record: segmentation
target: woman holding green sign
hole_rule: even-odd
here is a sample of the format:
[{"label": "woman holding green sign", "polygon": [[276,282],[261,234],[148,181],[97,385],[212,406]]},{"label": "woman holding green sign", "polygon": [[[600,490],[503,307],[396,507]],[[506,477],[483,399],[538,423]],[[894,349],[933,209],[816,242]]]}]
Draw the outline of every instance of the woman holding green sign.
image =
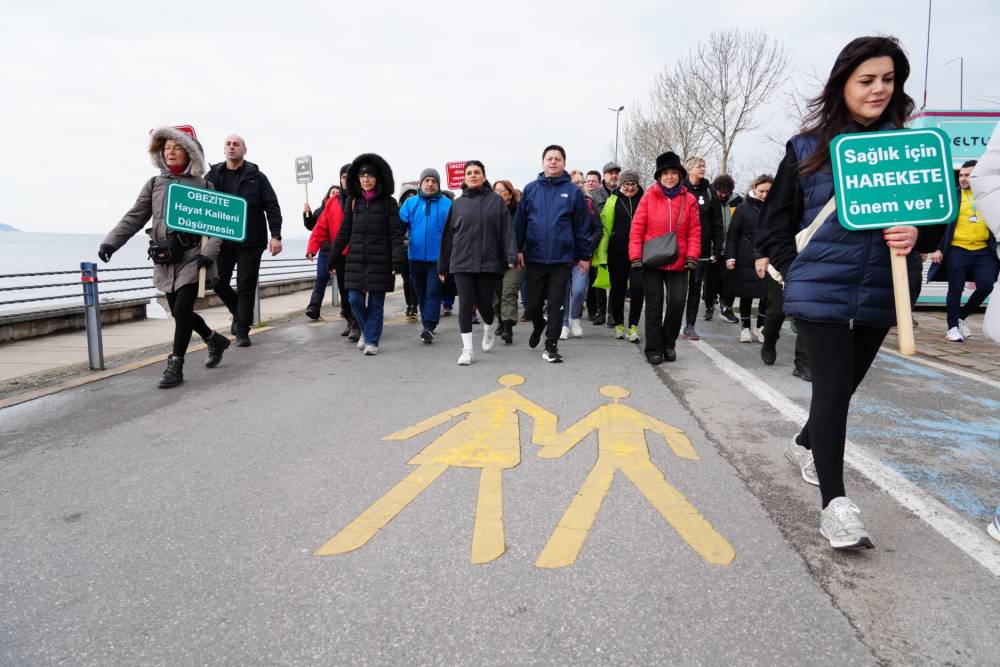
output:
[{"label": "woman holding green sign", "polygon": [[167,191],[172,182],[199,188],[214,189],[203,177],[206,165],[202,148],[190,126],[159,128],[151,132],[149,152],[154,166],[161,172],[147,181],[133,206],[100,245],[98,256],[104,263],[151,219],[149,256],[154,262],[153,285],[165,294],[175,325],[173,348],[158,385],[162,389],[182,384],[184,359],[193,331],[201,335],[209,350],[206,367],[213,368],[218,365],[231,342],[224,336],[214,332],[194,310],[198,289],[199,269],[206,268],[206,280],[210,285],[217,277],[215,262],[221,247],[222,239],[211,237],[202,245],[200,236],[168,230],[166,226],[166,207]]},{"label": "woman holding green sign", "polygon": [[[757,244],[757,272],[762,278],[770,262],[784,277],[785,314],[795,317],[810,361],[813,383],[808,422],[786,447],[785,456],[799,468],[804,481],[819,486],[822,499],[821,533],[836,550],[874,547],[857,506],[846,495],[843,476],[847,416],[851,398],[867,372],[896,317],[889,254],[907,255],[915,249],[925,253],[934,249],[941,229],[932,227],[897,226],[882,230],[850,231],[841,226],[832,201],[834,190],[829,145],[837,135],[902,128],[915,103],[902,89],[911,69],[907,59],[895,37],[860,37],[851,42],[839,53],[822,93],[810,103],[804,130],[789,141],[761,216]],[[814,232],[808,242],[797,241],[796,235],[810,227]]]}]

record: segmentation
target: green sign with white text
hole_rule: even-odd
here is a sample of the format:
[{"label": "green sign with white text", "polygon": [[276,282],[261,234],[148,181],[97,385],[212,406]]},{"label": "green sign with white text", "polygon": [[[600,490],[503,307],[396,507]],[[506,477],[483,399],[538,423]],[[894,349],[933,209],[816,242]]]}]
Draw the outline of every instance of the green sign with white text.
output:
[{"label": "green sign with white text", "polygon": [[845,228],[853,230],[881,229],[898,225],[927,225],[947,223],[956,218],[958,206],[948,136],[937,128],[856,133],[840,135],[832,141],[830,149],[838,218]]},{"label": "green sign with white text", "polygon": [[217,237],[227,240],[239,242],[243,241],[246,235],[247,203],[243,198],[211,190],[187,186],[173,182],[168,188],[166,207],[166,225],[168,229],[199,235]]}]

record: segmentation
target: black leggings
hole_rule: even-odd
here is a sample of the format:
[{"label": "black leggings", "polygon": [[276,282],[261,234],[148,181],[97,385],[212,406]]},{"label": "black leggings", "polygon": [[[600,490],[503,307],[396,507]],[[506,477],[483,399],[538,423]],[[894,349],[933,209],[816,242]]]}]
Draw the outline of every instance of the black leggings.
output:
[{"label": "black leggings", "polygon": [[213,333],[201,316],[194,312],[194,306],[197,295],[197,285],[193,283],[185,285],[174,291],[165,295],[173,318],[175,322],[175,330],[172,355],[183,358],[185,354],[194,330],[205,339],[209,338]]},{"label": "black leggings", "polygon": [[626,255],[608,255],[608,270],[611,284],[610,291],[610,314],[615,325],[624,325],[624,305],[626,294],[630,291],[631,297],[628,321],[628,326],[637,326],[641,315],[644,300],[642,286],[642,269],[631,269],[631,263]]},{"label": "black leggings", "polygon": [[453,275],[457,289],[459,302],[459,317],[460,333],[471,333],[474,308],[478,306],[478,313],[485,325],[492,325],[494,318],[493,306],[494,294],[499,276],[492,273],[457,273]]},{"label": "black leggings", "polygon": [[851,399],[874,360],[889,329],[863,326],[849,327],[848,323],[822,323],[798,320],[799,335],[805,346],[812,376],[812,393],[808,421],[797,438],[798,444],[813,451],[824,509],[834,497],[845,496],[843,471],[847,418]]},{"label": "black leggings", "polygon": [[[740,297],[739,308],[742,328],[750,328],[750,324],[752,313],[752,309],[753,297]],[[763,327],[768,309],[768,301],[766,297],[760,299],[758,306],[758,312],[756,324],[758,328]]]}]

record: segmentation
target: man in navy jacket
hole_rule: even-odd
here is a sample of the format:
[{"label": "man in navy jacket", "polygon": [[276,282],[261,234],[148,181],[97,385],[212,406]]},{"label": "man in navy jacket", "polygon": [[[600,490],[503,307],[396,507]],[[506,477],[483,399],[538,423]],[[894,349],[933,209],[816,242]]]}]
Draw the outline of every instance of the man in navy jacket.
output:
[{"label": "man in navy jacket", "polygon": [[[591,255],[590,214],[582,193],[571,181],[565,169],[566,155],[562,146],[550,145],[543,152],[542,171],[536,180],[525,186],[514,218],[514,226],[521,263],[527,267],[525,273],[527,285],[526,308],[534,327],[528,345],[535,349],[545,333],[545,350],[542,356],[545,361],[556,363],[563,361],[557,347],[562,321],[562,311],[571,270],[589,273]],[[547,299],[547,324],[541,307]]]}]

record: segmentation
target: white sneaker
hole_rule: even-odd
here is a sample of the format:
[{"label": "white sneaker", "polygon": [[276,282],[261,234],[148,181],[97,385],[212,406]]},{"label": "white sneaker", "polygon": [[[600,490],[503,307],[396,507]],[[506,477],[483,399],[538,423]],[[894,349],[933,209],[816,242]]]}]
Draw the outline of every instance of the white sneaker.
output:
[{"label": "white sneaker", "polygon": [[497,327],[497,321],[494,321],[493,323],[484,327],[482,343],[482,349],[484,352],[488,352],[494,347]]},{"label": "white sneaker", "polygon": [[740,342],[747,343],[752,343],[751,330],[747,328],[741,328],[740,334],[739,338]]},{"label": "white sneaker", "polygon": [[958,342],[964,342],[965,338],[957,326],[949,329],[946,334],[946,338],[951,341]]},{"label": "white sneaker", "polygon": [[572,337],[578,338],[583,336],[583,331],[580,319],[569,319],[569,325],[570,333]]},{"label": "white sneaker", "polygon": [[473,358],[473,349],[463,349],[457,363],[459,365],[471,365]]},{"label": "white sneaker", "polygon": [[968,338],[972,336],[972,331],[965,319],[958,319],[958,328],[960,333],[964,338]]},{"label": "white sneaker", "polygon": [[360,350],[364,350],[365,346],[365,342],[364,337],[365,336],[361,335],[357,343],[357,348]]},{"label": "white sneaker", "polygon": [[861,517],[859,508],[848,498],[843,495],[832,500],[829,504],[821,513],[821,534],[829,540],[830,544],[834,549],[845,550],[864,548],[875,548]]},{"label": "white sneaker", "polygon": [[377,345],[365,344],[363,352],[365,356],[374,356],[378,354],[379,349]]},{"label": "white sneaker", "polygon": [[762,344],[764,341],[764,332],[763,327],[759,328],[752,328],[752,333]]},{"label": "white sneaker", "polygon": [[819,481],[816,471],[812,452],[796,443],[797,434],[792,436],[790,443],[786,448],[784,453],[785,457],[790,463],[799,467],[802,479],[808,483],[815,486],[819,486]]},{"label": "white sneaker", "polygon": [[563,326],[559,337],[562,340],[567,340],[569,336],[570,330],[568,326]]}]

